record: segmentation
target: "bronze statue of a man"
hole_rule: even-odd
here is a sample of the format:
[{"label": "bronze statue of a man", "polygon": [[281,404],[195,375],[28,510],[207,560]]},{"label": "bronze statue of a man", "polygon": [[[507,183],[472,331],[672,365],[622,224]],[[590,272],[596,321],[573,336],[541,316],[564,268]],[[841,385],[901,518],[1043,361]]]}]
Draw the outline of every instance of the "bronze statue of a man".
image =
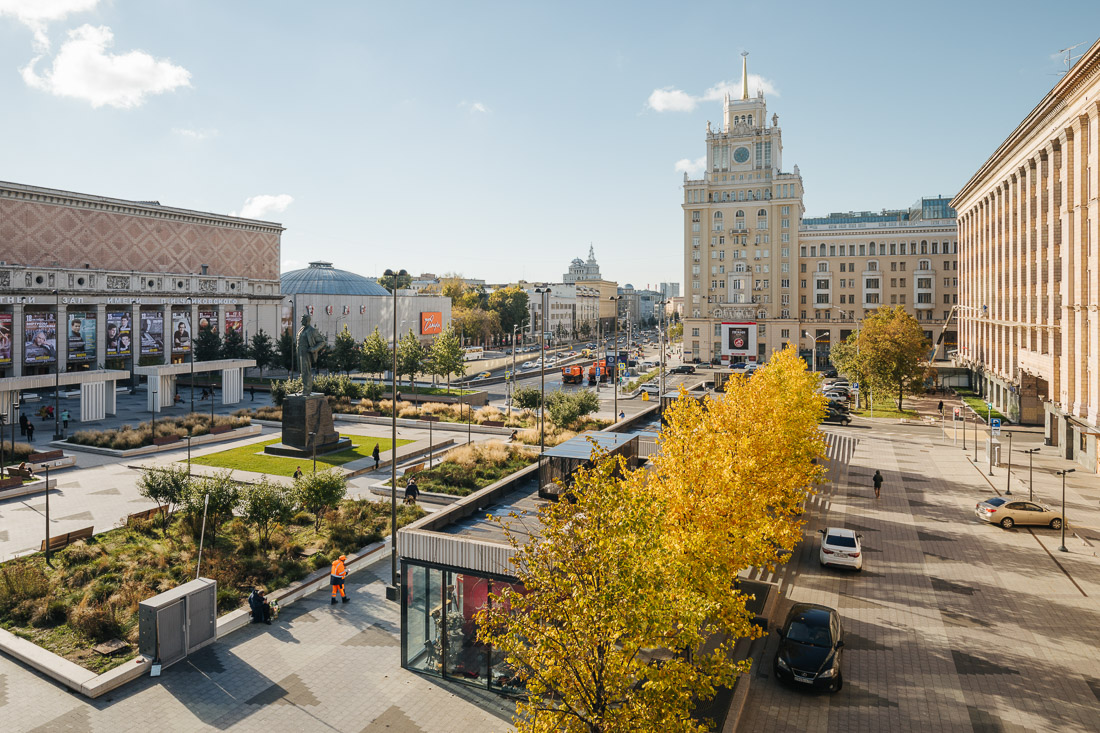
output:
[{"label": "bronze statue of a man", "polygon": [[326,346],[327,342],[323,334],[315,327],[311,325],[311,318],[309,314],[304,314],[301,319],[302,326],[298,331],[296,341],[296,352],[303,385],[303,395],[308,396],[312,391],[314,372],[318,358]]}]

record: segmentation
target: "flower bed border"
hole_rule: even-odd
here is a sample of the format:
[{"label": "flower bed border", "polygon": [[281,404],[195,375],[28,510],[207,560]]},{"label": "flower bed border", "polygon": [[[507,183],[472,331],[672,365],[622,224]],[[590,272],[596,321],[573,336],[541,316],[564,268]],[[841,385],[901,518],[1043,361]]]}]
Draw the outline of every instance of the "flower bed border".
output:
[{"label": "flower bed border", "polygon": [[[177,450],[186,443],[185,439],[181,438],[163,445],[148,445],[126,450],[121,450],[78,444],[67,441],[54,441],[50,444],[70,450],[124,458],[155,453]],[[253,436],[262,432],[262,425],[253,422],[252,424],[233,429],[228,432],[214,433],[208,433],[191,439],[191,447],[212,443]]]}]

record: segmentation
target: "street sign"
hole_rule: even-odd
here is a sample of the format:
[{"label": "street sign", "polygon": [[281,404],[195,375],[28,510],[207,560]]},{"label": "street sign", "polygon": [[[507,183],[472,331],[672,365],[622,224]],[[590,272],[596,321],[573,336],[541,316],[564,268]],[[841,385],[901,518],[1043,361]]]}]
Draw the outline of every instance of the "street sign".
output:
[{"label": "street sign", "polygon": [[859,387],[859,383],[858,382],[854,382],[853,381],[852,386],[853,391],[858,391]]},{"label": "street sign", "polygon": [[953,420],[957,420],[961,419],[961,407],[953,407]]},{"label": "street sign", "polygon": [[991,402],[987,402],[987,407],[990,411],[992,409],[993,405]]},{"label": "street sign", "polygon": [[992,418],[990,422],[992,436],[996,436],[1000,435],[1001,429],[1001,419],[997,418]]}]

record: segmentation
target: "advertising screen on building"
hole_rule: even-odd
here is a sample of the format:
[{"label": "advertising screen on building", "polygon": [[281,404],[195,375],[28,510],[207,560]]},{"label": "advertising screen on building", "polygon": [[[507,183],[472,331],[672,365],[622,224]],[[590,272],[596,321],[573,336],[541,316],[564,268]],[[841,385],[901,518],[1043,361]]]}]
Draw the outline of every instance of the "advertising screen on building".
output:
[{"label": "advertising screen on building", "polygon": [[67,361],[94,361],[96,357],[97,345],[97,332],[96,313],[92,311],[69,311],[68,316],[68,322]]},{"label": "advertising screen on building", "polygon": [[191,314],[187,311],[172,311],[172,347],[173,353],[180,354],[189,352],[191,348]]},{"label": "advertising screen on building", "polygon": [[438,334],[442,332],[442,312],[421,312],[421,334],[427,335],[430,334]]},{"label": "advertising screen on building", "polygon": [[289,305],[283,305],[281,308],[281,323],[280,334],[287,331],[291,331],[293,333],[294,326],[293,319],[293,308]]},{"label": "advertising screen on building", "polygon": [[199,311],[198,331],[201,331],[207,328],[212,328],[214,333],[218,333],[218,326],[217,311]]},{"label": "advertising screen on building", "polygon": [[140,312],[141,328],[140,337],[141,341],[140,352],[142,356],[164,354],[164,316],[163,311],[148,311],[144,310]]},{"label": "advertising screen on building", "polygon": [[234,331],[243,336],[243,312],[238,310],[234,311],[227,311],[225,314],[225,326],[226,334],[232,331]]},{"label": "advertising screen on building", "polygon": [[111,357],[125,357],[130,355],[131,351],[132,335],[131,314],[127,312],[108,312],[106,327],[106,356]]},{"label": "advertising screen on building", "polygon": [[757,323],[723,323],[721,327],[722,331],[722,361],[741,361],[746,360],[755,361],[757,353],[756,343],[757,339]]},{"label": "advertising screen on building", "polygon": [[55,313],[25,313],[25,330],[24,361],[28,364],[43,364],[55,362],[57,357],[56,344],[57,340],[56,317]]},{"label": "advertising screen on building", "polygon": [[0,366],[12,364],[12,331],[13,317],[11,313],[0,313]]}]

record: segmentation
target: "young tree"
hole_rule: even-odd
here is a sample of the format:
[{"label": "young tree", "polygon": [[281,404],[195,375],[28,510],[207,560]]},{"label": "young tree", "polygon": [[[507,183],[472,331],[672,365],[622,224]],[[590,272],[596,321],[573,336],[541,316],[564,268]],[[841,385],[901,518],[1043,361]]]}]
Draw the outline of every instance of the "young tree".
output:
[{"label": "young tree", "polygon": [[211,327],[201,328],[195,341],[195,355],[196,361],[211,361],[220,358],[222,351],[222,342],[218,333]]},{"label": "young tree", "polygon": [[415,394],[416,387],[415,380],[417,375],[423,372],[426,353],[418,339],[411,329],[398,341],[397,364],[397,370],[398,376],[409,375],[411,385]]},{"label": "young tree", "polygon": [[241,332],[230,328],[227,332],[224,340],[222,344],[221,353],[222,358],[233,359],[238,359],[245,358],[247,354],[247,349]]},{"label": "young tree", "polygon": [[378,326],[364,341],[360,350],[360,370],[366,373],[376,374],[380,378],[381,374],[392,367],[392,352],[388,345],[382,338]]},{"label": "young tree", "polygon": [[919,322],[901,306],[881,308],[863,321],[857,340],[861,361],[872,388],[884,394],[896,393],[898,410],[903,410],[903,399],[905,394],[922,394],[925,380],[930,374],[931,368],[928,362],[931,346]]},{"label": "young tree", "polygon": [[579,469],[569,490],[570,501],[549,502],[539,509],[537,539],[528,542],[527,526],[516,533],[504,526],[516,554],[511,562],[522,589],[508,587],[493,593],[487,608],[477,613],[479,639],[500,651],[525,686],[526,696],[516,702],[515,728],[522,733],[597,733],[603,731],[703,733],[709,721],[692,720],[695,701],[712,698],[718,687],[732,684],[735,673],[748,669],[748,660],[735,664],[729,656],[735,638],[708,646],[708,625],[715,606],[706,596],[691,591],[678,551],[667,542],[665,506],[648,494],[644,472],[631,472],[621,463],[604,459],[592,470]]},{"label": "young tree", "polygon": [[466,364],[464,358],[464,352],[459,339],[452,325],[448,325],[432,343],[428,356],[428,360],[432,374],[446,378],[448,392],[450,391],[451,375],[463,376],[466,372]]},{"label": "young tree", "polygon": [[511,333],[514,326],[518,326],[521,330],[526,327],[529,320],[529,298],[528,293],[517,285],[513,285],[494,291],[488,298],[488,309],[497,313],[501,330],[506,333]]},{"label": "young tree", "polygon": [[347,489],[345,476],[332,469],[312,474],[305,474],[294,483],[294,495],[298,504],[315,516],[315,529],[320,529],[326,511],[335,506],[346,497]]},{"label": "young tree", "polygon": [[541,393],[539,389],[532,387],[523,387],[516,389],[513,393],[513,400],[517,406],[523,409],[537,409],[541,403]]},{"label": "young tree", "polygon": [[247,485],[242,489],[238,511],[246,523],[253,525],[256,529],[259,542],[262,547],[268,547],[271,529],[277,524],[288,522],[295,508],[295,499],[293,489],[274,482],[264,475],[258,483]]},{"label": "young tree", "polygon": [[289,372],[294,369],[295,346],[295,337],[291,330],[288,328],[283,330],[279,338],[277,347],[278,351],[278,359],[276,363],[282,368]]},{"label": "young tree", "polygon": [[357,344],[351,334],[346,323],[343,328],[337,335],[332,351],[332,359],[333,365],[337,370],[345,372],[349,376],[351,371],[358,368],[360,364],[360,351]]},{"label": "young tree", "polygon": [[581,418],[599,409],[599,398],[594,392],[583,390],[568,392],[557,390],[546,397],[547,410],[552,421],[557,425],[570,430]]},{"label": "young tree", "polygon": [[264,369],[273,363],[275,356],[275,352],[271,337],[262,329],[259,329],[252,337],[249,352],[249,357],[255,360],[260,371],[260,376],[262,379]]},{"label": "young tree", "polygon": [[668,331],[670,343],[680,342],[683,338],[683,323],[676,323],[670,327]]},{"label": "young tree", "polygon": [[[230,471],[226,470],[217,474],[192,478],[182,504],[188,513],[194,536],[199,537],[205,507],[207,524],[211,545],[215,541],[218,526],[229,517],[240,500],[240,485],[233,479]],[[209,503],[206,507],[206,496],[209,496]]]},{"label": "young tree", "polygon": [[155,502],[160,510],[164,529],[167,528],[170,518],[176,507],[184,501],[189,489],[190,478],[186,467],[170,465],[164,468],[144,468],[138,482],[138,489],[140,495]]}]

